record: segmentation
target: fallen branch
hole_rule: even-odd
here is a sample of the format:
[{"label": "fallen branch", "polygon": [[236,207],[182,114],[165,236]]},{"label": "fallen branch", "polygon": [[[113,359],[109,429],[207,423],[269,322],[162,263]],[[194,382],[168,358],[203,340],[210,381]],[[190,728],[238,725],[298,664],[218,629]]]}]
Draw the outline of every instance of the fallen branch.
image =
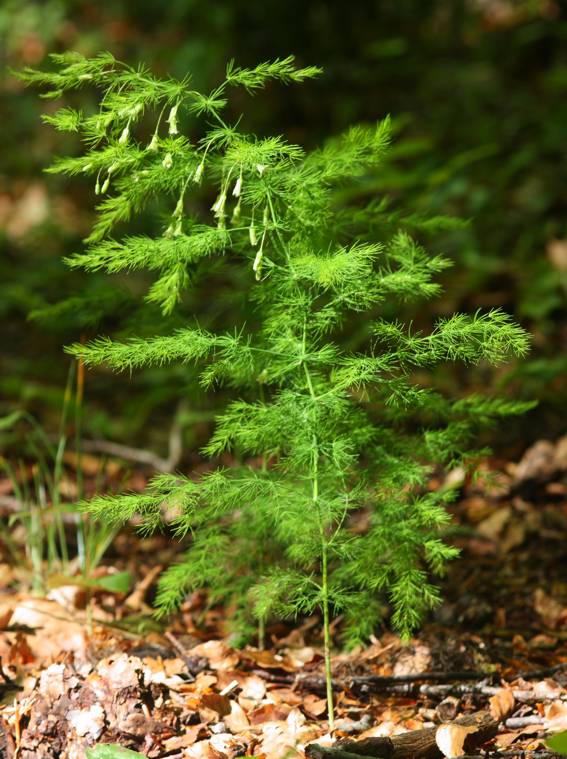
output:
[{"label": "fallen branch", "polygon": [[[439,698],[444,698],[450,695],[458,696],[473,695],[485,696],[489,697],[493,696],[498,692],[499,688],[485,683],[465,684],[456,683],[451,685],[422,685],[418,687],[406,687],[400,686],[393,691],[388,691],[394,695],[411,696],[423,695],[430,699]],[[524,703],[536,703],[542,700],[533,690],[518,688],[512,688],[511,691],[516,701]],[[562,700],[561,696],[557,700]]]},{"label": "fallen branch", "polygon": [[[309,759],[360,759],[360,757],[371,757],[375,759],[439,759],[443,755],[436,742],[437,726],[404,733],[390,737],[382,737],[368,738],[360,741],[342,740],[332,747],[325,747],[318,744],[309,744],[304,752]],[[474,751],[497,735],[499,722],[486,710],[461,717],[448,724],[475,729],[466,736],[464,743],[465,752]]]},{"label": "fallen branch", "polygon": [[[374,675],[342,678],[334,678],[332,682],[334,691],[348,690],[362,694],[381,693],[386,692],[393,695],[408,696],[424,695],[430,697],[445,697],[450,694],[461,695],[475,693],[487,696],[493,695],[500,689],[488,683],[499,674],[476,671],[456,671],[454,672],[430,672],[407,675],[378,676]],[[291,685],[295,688],[324,694],[326,685],[323,677],[317,675],[300,673],[296,675],[255,668],[252,672],[270,682],[284,685]],[[567,664],[564,663],[548,669],[517,673],[513,678],[527,680],[548,677],[567,668]],[[512,690],[517,701],[528,701],[534,697],[533,692],[520,688]],[[462,683],[463,680],[477,682]],[[431,685],[425,683],[436,683]]]}]

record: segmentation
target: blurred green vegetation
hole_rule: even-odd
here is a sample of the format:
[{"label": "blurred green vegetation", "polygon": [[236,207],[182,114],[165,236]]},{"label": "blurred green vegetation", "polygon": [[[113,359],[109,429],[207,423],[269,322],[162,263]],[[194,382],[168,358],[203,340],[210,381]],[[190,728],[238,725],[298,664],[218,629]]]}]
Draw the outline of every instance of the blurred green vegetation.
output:
[{"label": "blurred green vegetation", "polygon": [[[81,178],[73,183],[41,174],[54,155],[75,149],[71,141],[40,124],[40,113],[49,106],[10,75],[8,68],[42,65],[47,53],[75,49],[89,56],[104,49],[131,63],[143,61],[158,72],[181,76],[191,71],[197,87],[214,86],[230,57],[242,66],[294,52],[300,64],[322,65],[326,71],[316,87],[292,88],[283,99],[275,86],[254,110],[247,107],[250,128],[261,133],[280,133],[308,147],[358,121],[375,121],[390,113],[395,119],[397,138],[388,163],[366,181],[364,192],[391,206],[392,222],[416,227],[428,248],[454,258],[456,266],[444,277],[445,295],[433,313],[406,314],[425,325],[441,312],[502,306],[533,334],[533,350],[527,362],[495,372],[462,370],[435,378],[441,386],[499,385],[517,396],[539,398],[541,407],[507,433],[523,443],[561,431],[560,409],[565,400],[566,341],[567,241],[564,166],[564,125],[567,121],[567,11],[555,0],[408,0],[349,3],[248,0],[220,0],[214,4],[191,0],[4,0],[0,7],[1,105],[3,116],[3,145],[0,172],[0,307],[1,331],[0,415],[21,407],[38,417],[48,430],[56,429],[70,363],[61,346],[100,333],[152,333],[157,320],[151,308],[137,309],[135,293],[143,281],[117,278],[111,290],[106,279],[67,270],[62,256],[80,250],[90,225],[94,197],[91,185]],[[170,425],[180,396],[187,395],[190,408],[206,409],[219,400],[197,397],[190,369],[148,370],[130,379],[99,371],[87,375],[84,435],[99,436],[157,449],[165,456]],[[220,316],[233,306],[230,283],[218,281],[201,317]],[[207,424],[188,425],[186,447],[193,450],[207,434]],[[182,323],[193,307],[188,300],[163,329]],[[75,95],[74,104],[88,111],[95,106],[88,90]],[[423,224],[423,219],[442,214],[468,223]]]}]

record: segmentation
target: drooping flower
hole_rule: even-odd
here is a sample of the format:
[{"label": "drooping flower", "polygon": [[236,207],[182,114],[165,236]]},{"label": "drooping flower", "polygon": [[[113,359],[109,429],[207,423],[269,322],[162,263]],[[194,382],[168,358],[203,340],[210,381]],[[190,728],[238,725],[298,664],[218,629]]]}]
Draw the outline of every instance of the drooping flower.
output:
[{"label": "drooping flower", "polygon": [[180,218],[183,214],[183,210],[184,206],[182,197],[180,197],[176,205],[173,215],[176,218]]},{"label": "drooping flower", "polygon": [[193,181],[198,184],[200,184],[202,177],[204,169],[204,161],[202,160],[197,167],[194,173],[193,177]]},{"label": "drooping flower", "polygon": [[224,211],[226,202],[226,191],[222,190],[216,200],[211,209],[214,213],[215,217],[217,218],[224,215]]},{"label": "drooping flower", "polygon": [[241,200],[239,199],[233,210],[233,211],[231,219],[233,223],[238,221],[240,217],[241,207]]},{"label": "drooping flower", "polygon": [[119,144],[123,145],[127,143],[129,138],[130,130],[129,124],[127,124],[124,128],[120,136],[119,140]]},{"label": "drooping flower", "polygon": [[241,193],[242,183],[242,174],[240,174],[235,184],[233,189],[232,194],[235,197],[239,197]]},{"label": "drooping flower", "polygon": [[250,243],[252,246],[256,246],[258,241],[254,222],[253,219],[249,227],[249,235]]},{"label": "drooping flower", "polygon": [[255,257],[253,264],[253,269],[255,276],[256,281],[259,281],[261,277],[261,273],[263,260],[263,246],[264,238],[262,238],[262,242]]},{"label": "drooping flower", "polygon": [[177,112],[179,107],[179,103],[176,103],[171,109],[168,116],[167,121],[169,125],[169,135],[177,135],[178,133]]}]

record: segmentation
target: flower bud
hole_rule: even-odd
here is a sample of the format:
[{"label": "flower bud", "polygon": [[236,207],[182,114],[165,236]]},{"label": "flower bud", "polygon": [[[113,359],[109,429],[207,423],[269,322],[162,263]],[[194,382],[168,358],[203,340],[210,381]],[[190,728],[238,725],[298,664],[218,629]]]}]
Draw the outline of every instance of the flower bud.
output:
[{"label": "flower bud", "polygon": [[252,246],[256,246],[258,241],[254,224],[253,220],[249,227],[249,235],[250,243]]},{"label": "flower bud", "polygon": [[211,209],[214,213],[215,217],[219,217],[224,215],[224,211],[226,200],[226,192],[222,191],[217,198]]},{"label": "flower bud", "polygon": [[174,135],[178,134],[177,113],[179,105],[177,102],[171,109],[168,116],[167,121],[169,125],[169,134]]},{"label": "flower bud", "polygon": [[241,192],[242,184],[242,175],[241,173],[235,184],[233,189],[232,194],[235,197],[239,197]]},{"label": "flower bud", "polygon": [[195,183],[200,184],[204,169],[204,163],[202,160],[197,167],[195,171],[193,176],[193,180]]},{"label": "flower bud", "polygon": [[147,150],[154,152],[158,151],[158,136],[156,131],[152,137],[151,141],[148,145]]},{"label": "flower bud", "polygon": [[253,263],[253,270],[255,274],[256,281],[259,281],[261,277],[261,273],[263,257],[263,249],[261,246],[257,253]]},{"label": "flower bud", "polygon": [[266,168],[266,165],[262,164],[256,164],[256,168],[258,172],[258,173],[261,177]]},{"label": "flower bud", "polygon": [[171,168],[173,164],[173,160],[172,156],[170,152],[168,152],[165,156],[162,162],[162,166],[167,169]]},{"label": "flower bud", "polygon": [[239,200],[235,207],[234,207],[231,219],[232,223],[237,222],[240,217],[241,207],[241,201],[239,198]]},{"label": "flower bud", "polygon": [[128,141],[130,129],[128,124],[123,130],[119,139],[119,144],[123,145],[127,143]]},{"label": "flower bud", "polygon": [[175,209],[173,215],[176,218],[180,218],[183,214],[183,207],[184,209],[183,199],[180,197],[178,201]]},{"label": "flower bud", "polygon": [[107,176],[106,180],[104,182],[100,191],[101,195],[102,194],[106,193],[109,187],[110,181],[110,176]]}]

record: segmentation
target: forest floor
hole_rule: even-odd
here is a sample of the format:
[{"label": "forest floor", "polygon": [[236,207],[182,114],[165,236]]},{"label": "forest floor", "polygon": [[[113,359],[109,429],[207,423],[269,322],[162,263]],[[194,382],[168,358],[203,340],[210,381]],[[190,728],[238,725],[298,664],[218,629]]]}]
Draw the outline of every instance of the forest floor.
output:
[{"label": "forest floor", "polygon": [[[443,604],[433,613],[413,640],[405,644],[384,625],[366,647],[348,653],[340,652],[340,618],[333,623],[336,724],[330,732],[324,690],[320,619],[302,619],[296,626],[277,624],[267,627],[265,647],[233,648],[224,609],[207,605],[203,594],[195,594],[166,626],[153,620],[150,605],[157,575],[178,548],[163,536],[141,537],[128,530],[121,532],[94,573],[107,587],[85,585],[61,576],[50,577],[48,594],[32,594],[26,569],[5,558],[0,567],[0,757],[83,759],[86,748],[102,742],[119,744],[149,757],[221,759],[253,755],[276,759],[303,755],[309,743],[331,748],[339,739],[394,738],[410,731],[433,731],[438,741],[424,753],[413,751],[410,756],[456,756],[471,752],[464,740],[475,729],[458,727],[458,717],[483,712],[497,723],[497,733],[472,750],[474,756],[551,756],[544,737],[567,727],[567,437],[554,444],[539,441],[517,463],[492,459],[483,464],[479,478],[461,483],[461,496],[452,509],[456,529],[452,541],[463,550],[442,582]],[[117,592],[111,578],[124,571],[130,571],[134,582],[128,592]],[[0,481],[0,505],[13,507],[14,497],[8,480]],[[142,490],[146,474],[131,471],[128,487]],[[432,480],[431,488],[447,486],[446,477]],[[453,471],[448,477],[458,480],[462,473]],[[66,463],[72,483],[72,459]],[[451,723],[442,736],[438,726]],[[12,539],[24,540],[15,529]]]}]

